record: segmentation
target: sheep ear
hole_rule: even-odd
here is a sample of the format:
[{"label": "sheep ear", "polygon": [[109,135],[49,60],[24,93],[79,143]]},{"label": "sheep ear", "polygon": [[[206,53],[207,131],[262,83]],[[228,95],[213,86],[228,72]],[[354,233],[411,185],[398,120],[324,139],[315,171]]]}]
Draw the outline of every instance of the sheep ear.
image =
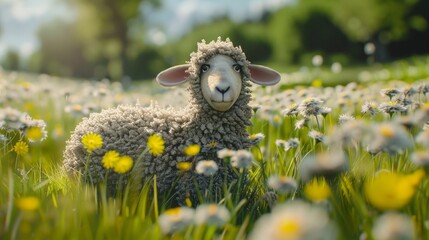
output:
[{"label": "sheep ear", "polygon": [[263,66],[250,64],[249,67],[251,78],[250,80],[255,83],[261,85],[265,86],[268,85],[272,85],[276,84],[280,81],[281,77],[279,73],[276,71],[270,68]]},{"label": "sheep ear", "polygon": [[190,65],[188,64],[184,64],[182,65],[178,65],[167,69],[161,72],[157,75],[156,80],[160,85],[169,87],[170,86],[175,86],[183,83],[187,81],[188,79],[189,73],[188,75],[187,71]]}]

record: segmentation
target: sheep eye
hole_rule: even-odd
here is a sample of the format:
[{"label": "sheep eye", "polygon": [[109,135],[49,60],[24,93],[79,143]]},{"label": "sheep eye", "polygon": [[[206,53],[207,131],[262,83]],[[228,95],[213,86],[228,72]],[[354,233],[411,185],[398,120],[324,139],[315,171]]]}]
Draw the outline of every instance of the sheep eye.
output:
[{"label": "sheep eye", "polygon": [[238,64],[234,64],[233,67],[233,69],[237,72],[241,72],[242,67],[240,67],[242,66]]},{"label": "sheep eye", "polygon": [[210,67],[211,66],[207,64],[203,64],[201,67],[201,72],[203,73],[208,71]]}]

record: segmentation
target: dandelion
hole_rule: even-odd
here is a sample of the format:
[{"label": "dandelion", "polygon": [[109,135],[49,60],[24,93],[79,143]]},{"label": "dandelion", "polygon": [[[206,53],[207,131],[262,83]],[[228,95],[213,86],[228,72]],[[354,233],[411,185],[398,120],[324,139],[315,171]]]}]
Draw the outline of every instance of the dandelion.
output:
[{"label": "dandelion", "polygon": [[252,153],[248,152],[250,151],[242,150],[237,150],[231,158],[231,165],[236,168],[242,168],[247,169],[251,167],[254,160]]},{"label": "dandelion", "polygon": [[218,166],[216,162],[212,160],[202,160],[198,162],[196,166],[196,172],[201,175],[209,176],[213,176],[218,170]]},{"label": "dandelion", "polygon": [[401,93],[399,89],[393,88],[385,88],[380,90],[380,94],[383,96],[386,96],[390,98],[388,99],[393,99],[391,98]]},{"label": "dandelion", "polygon": [[179,231],[191,224],[194,216],[194,211],[192,208],[184,207],[179,207],[175,208],[169,209],[159,216],[158,222],[160,225],[161,229],[164,234],[171,234],[175,232]]},{"label": "dandelion", "polygon": [[321,133],[313,129],[308,133],[308,136],[314,139],[318,142],[320,142],[325,143],[326,141],[326,140],[325,136]]},{"label": "dandelion", "polygon": [[300,174],[300,178],[305,182],[309,181],[315,177],[320,176],[327,178],[332,178],[345,171],[348,169],[348,163],[346,155],[341,151],[327,151],[329,152],[324,152],[314,155],[310,154],[305,157],[301,162],[298,169]]},{"label": "dandelion", "polygon": [[22,141],[19,141],[14,145],[13,150],[18,156],[22,156],[28,153],[29,149],[28,144],[26,142]]},{"label": "dandelion", "polygon": [[192,144],[194,145],[190,145],[186,147],[185,148],[183,151],[186,156],[193,156],[197,155],[200,151],[200,146],[197,144]]},{"label": "dandelion", "polygon": [[17,208],[23,211],[27,211],[30,212],[36,210],[40,207],[40,201],[37,197],[31,196],[26,196],[28,197],[23,197],[16,199],[15,204]]},{"label": "dandelion", "polygon": [[319,88],[323,86],[323,81],[320,79],[314,79],[311,84],[313,86],[311,87]]},{"label": "dandelion", "polygon": [[29,127],[26,131],[26,138],[31,142],[35,142],[42,141],[47,138],[47,133],[44,129],[44,128],[37,126],[32,126],[34,127]]},{"label": "dandelion", "polygon": [[115,150],[111,150],[107,152],[106,152],[102,158],[102,163],[104,168],[109,169],[115,168],[114,167],[118,161],[120,157],[118,152],[114,151]]},{"label": "dandelion", "polygon": [[160,135],[156,134],[149,136],[149,137],[147,141],[147,146],[149,149],[149,153],[150,153],[155,156],[161,155],[164,151],[165,147],[164,144],[165,144],[163,139]]},{"label": "dandelion", "polygon": [[272,240],[291,239],[336,239],[336,233],[325,210],[316,206],[311,205],[302,201],[289,201],[283,204],[275,206],[271,214],[266,214],[259,218],[256,222],[252,232],[250,234],[249,239],[252,240],[268,239]]},{"label": "dandelion", "polygon": [[89,153],[102,147],[103,143],[103,139],[102,138],[99,134],[93,133],[88,133],[84,135],[83,136],[81,140],[81,141],[85,148]]},{"label": "dandelion", "polygon": [[122,174],[126,173],[130,171],[133,165],[133,160],[130,156],[124,155],[126,156],[120,156],[118,160],[114,166],[113,165],[113,170],[117,173]]},{"label": "dandelion", "polygon": [[289,193],[296,190],[297,188],[297,183],[293,178],[285,176],[270,176],[268,180],[268,186],[272,189],[280,193]]},{"label": "dandelion", "polygon": [[381,240],[410,240],[415,239],[413,219],[408,216],[400,213],[388,212],[380,216],[375,222],[373,227],[372,232],[374,239]]},{"label": "dandelion", "polygon": [[418,185],[425,175],[424,171],[420,169],[413,173],[408,175],[404,175],[394,172],[390,172],[385,170],[378,172],[376,176],[371,179],[367,179],[364,185],[364,189],[365,195],[369,203],[380,210],[398,210],[405,206],[411,199],[414,195]]},{"label": "dandelion", "polygon": [[192,167],[192,163],[190,162],[178,162],[176,165],[176,166],[180,171],[185,172],[191,169]]},{"label": "dandelion", "polygon": [[329,186],[326,182],[325,179],[314,179],[314,180],[306,184],[304,188],[304,193],[307,198],[316,203],[321,202],[329,198],[331,194],[331,190]]},{"label": "dandelion", "polygon": [[377,110],[377,106],[376,103],[372,102],[365,102],[362,106],[362,110],[360,111],[364,114],[365,114],[369,113],[371,118],[374,116]]},{"label": "dandelion", "polygon": [[229,212],[224,206],[220,206],[216,204],[202,204],[197,207],[195,215],[195,222],[198,224],[205,224],[209,225],[222,226],[228,222],[230,217],[230,213]]}]

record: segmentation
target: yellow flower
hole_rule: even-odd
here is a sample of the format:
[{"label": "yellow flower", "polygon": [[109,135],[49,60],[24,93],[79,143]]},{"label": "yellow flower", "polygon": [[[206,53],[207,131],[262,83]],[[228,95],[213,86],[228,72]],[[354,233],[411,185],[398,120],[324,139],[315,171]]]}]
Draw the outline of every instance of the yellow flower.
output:
[{"label": "yellow flower", "polygon": [[45,138],[45,134],[42,128],[40,127],[31,127],[27,129],[26,134],[27,139],[31,142],[41,141]]},{"label": "yellow flower", "polygon": [[323,83],[324,82],[320,79],[314,79],[311,84],[312,84],[313,87],[318,88],[322,87]]},{"label": "yellow flower", "polygon": [[324,179],[322,180],[315,179],[305,185],[304,189],[304,193],[306,197],[314,202],[320,202],[329,198],[331,194],[331,190],[329,186]]},{"label": "yellow flower", "polygon": [[185,202],[185,203],[187,207],[192,207],[192,202],[189,197],[186,197]]},{"label": "yellow flower", "polygon": [[33,211],[39,208],[40,206],[40,202],[38,198],[33,196],[29,196],[27,197],[23,197],[16,199],[15,204],[18,209],[25,211]]},{"label": "yellow flower", "polygon": [[17,155],[22,156],[28,153],[29,149],[28,144],[26,142],[22,141],[18,141],[14,146],[13,149]]},{"label": "yellow flower", "polygon": [[193,156],[197,155],[200,151],[200,146],[197,144],[192,144],[194,145],[190,145],[186,147],[185,148],[183,151],[185,155],[189,156]]},{"label": "yellow flower", "polygon": [[396,210],[400,209],[406,205],[411,199],[414,196],[417,186],[423,178],[425,174],[424,174],[423,170],[419,170],[409,175],[403,175],[399,173],[393,172],[383,171],[378,173],[373,179],[369,179],[365,182],[364,189],[365,194],[367,199],[369,203],[380,210]]},{"label": "yellow flower", "polygon": [[149,148],[149,152],[154,155],[157,156],[163,153],[165,148],[164,143],[165,145],[164,141],[160,135],[156,134],[149,136],[147,143],[147,147]]},{"label": "yellow flower", "polygon": [[112,150],[105,153],[102,159],[102,163],[104,168],[109,169],[114,168],[114,167],[118,161],[120,157],[118,152]]},{"label": "yellow flower", "polygon": [[192,166],[192,163],[190,162],[180,162],[176,164],[176,167],[180,170],[185,172],[186,171],[190,170]]},{"label": "yellow flower", "polygon": [[131,169],[133,165],[133,160],[130,156],[126,156],[120,156],[118,160],[113,167],[113,170],[118,173],[122,174],[126,173],[131,170]]},{"label": "yellow flower", "polygon": [[91,152],[102,147],[103,143],[103,139],[102,138],[99,134],[93,133],[87,133],[82,137],[81,141],[88,152]]}]

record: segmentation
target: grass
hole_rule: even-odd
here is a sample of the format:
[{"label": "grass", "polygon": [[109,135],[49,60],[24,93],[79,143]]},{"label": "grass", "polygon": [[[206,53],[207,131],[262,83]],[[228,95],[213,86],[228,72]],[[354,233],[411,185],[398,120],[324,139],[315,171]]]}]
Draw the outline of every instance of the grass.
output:
[{"label": "grass", "polygon": [[[0,75],[0,82],[8,91],[1,94],[0,113],[7,107],[27,113],[31,118],[44,120],[48,136],[45,141],[32,143],[27,141],[22,132],[3,128],[0,132],[8,138],[1,143],[0,186],[0,239],[229,239],[244,239],[256,230],[256,224],[263,214],[273,215],[273,206],[287,204],[292,200],[304,202],[327,213],[334,231],[324,227],[321,231],[330,231],[339,239],[358,239],[365,234],[371,240],[379,218],[390,211],[409,218],[413,228],[411,232],[416,238],[425,239],[429,237],[427,226],[429,215],[427,200],[429,196],[429,180],[426,176],[408,187],[415,190],[410,198],[403,206],[389,210],[377,208],[369,199],[364,187],[381,170],[385,169],[406,176],[425,168],[410,161],[412,154],[418,151],[428,151],[427,147],[416,141],[416,136],[424,130],[417,125],[406,131],[406,137],[413,145],[396,154],[389,154],[382,151],[372,155],[366,149],[368,142],[373,143],[371,139],[356,139],[356,143],[342,148],[330,142],[318,142],[307,135],[313,129],[320,131],[331,141],[342,128],[338,123],[339,115],[350,114],[371,129],[382,123],[394,124],[402,117],[416,118],[416,110],[409,107],[407,114],[393,114],[393,118],[379,112],[373,117],[361,113],[361,107],[367,99],[381,103],[387,101],[378,92],[381,88],[388,87],[406,88],[410,83],[417,87],[421,83],[416,80],[427,79],[429,62],[419,60],[385,66],[377,69],[346,69],[340,74],[332,74],[325,69],[300,72],[284,76],[292,80],[276,88],[261,88],[255,92],[255,103],[261,107],[252,118],[253,126],[249,128],[249,133],[262,133],[266,136],[258,145],[250,149],[255,159],[254,165],[248,170],[247,181],[224,186],[225,197],[218,203],[228,209],[231,217],[221,226],[193,223],[171,234],[164,234],[158,220],[170,207],[165,202],[159,202],[155,179],[146,183],[137,196],[132,196],[128,187],[115,198],[107,198],[105,186],[90,186],[82,182],[79,176],[73,177],[67,176],[61,167],[63,149],[70,133],[88,109],[93,111],[123,103],[135,102],[141,88],[148,93],[155,93],[154,98],[171,93],[138,85],[137,91],[123,92],[113,84],[88,82],[76,82],[54,79],[42,79],[38,76],[21,75],[16,78],[6,74]],[[326,179],[331,193],[325,200],[317,201],[307,196],[303,190],[307,184],[302,178],[301,163],[313,156],[320,156],[330,151],[339,152],[343,149],[347,158],[347,168],[342,171],[316,174],[318,179]],[[310,116],[305,128],[296,129],[295,124],[302,116],[282,116],[281,112],[292,100],[300,104],[308,96],[325,98],[324,106],[333,108],[327,116]],[[297,181],[297,187],[293,192],[283,193],[269,186],[268,179],[274,175],[288,176]],[[355,79],[359,84],[349,90],[345,86],[334,93],[320,86],[314,86],[314,79],[322,79],[322,86],[347,85],[345,79]],[[296,137],[300,142],[298,147],[286,150],[276,145],[276,139],[286,140]],[[29,152],[21,156],[13,152],[13,146],[20,139],[29,143]],[[415,103],[424,104],[429,96],[419,94],[411,98]],[[211,201],[203,198],[200,203],[192,203],[194,207]],[[366,76],[359,79],[357,72],[367,71]],[[400,189],[391,196],[404,196]],[[399,83],[386,81],[394,79],[404,80]],[[298,85],[313,85],[302,90]],[[284,96],[288,89],[293,89],[291,95]],[[289,229],[285,234],[300,234]],[[273,224],[272,231],[282,230]],[[337,103],[343,97],[345,104]],[[68,106],[73,106],[72,110],[66,111]]]}]

